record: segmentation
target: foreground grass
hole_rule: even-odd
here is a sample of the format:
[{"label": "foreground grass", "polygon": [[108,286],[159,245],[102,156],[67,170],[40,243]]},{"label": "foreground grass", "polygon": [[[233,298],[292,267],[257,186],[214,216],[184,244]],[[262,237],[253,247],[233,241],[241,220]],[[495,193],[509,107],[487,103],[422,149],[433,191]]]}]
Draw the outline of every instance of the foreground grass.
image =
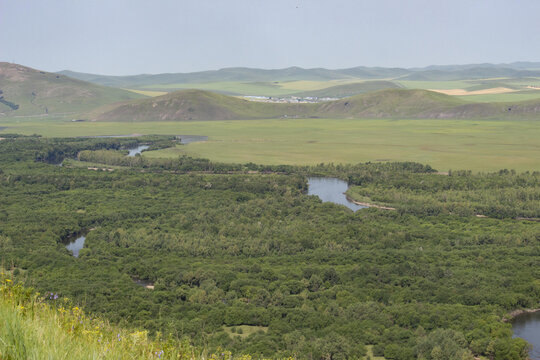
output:
[{"label": "foreground grass", "polygon": [[493,171],[505,168],[520,171],[540,170],[540,121],[478,120],[410,120],[300,119],[278,120],[167,122],[114,123],[110,122],[83,122],[75,123],[61,119],[0,119],[0,127],[7,127],[2,132],[64,137],[77,136],[123,134],[173,134],[208,135],[210,141],[145,153],[149,157],[176,157],[182,154],[208,158],[215,161],[244,163],[287,164],[348,163],[387,161],[413,161],[428,164],[441,171],[452,169],[470,169],[476,171]]},{"label": "foreground grass", "polygon": [[80,359],[226,359],[250,360],[250,356],[233,357],[229,352],[208,355],[191,346],[187,340],[179,341],[172,338],[162,339],[158,334],[157,339],[150,339],[146,331],[130,331],[112,326],[102,320],[89,317],[79,308],[71,305],[67,299],[56,299],[52,293],[42,297],[19,285],[15,285],[13,280],[0,278],[0,360]]}]

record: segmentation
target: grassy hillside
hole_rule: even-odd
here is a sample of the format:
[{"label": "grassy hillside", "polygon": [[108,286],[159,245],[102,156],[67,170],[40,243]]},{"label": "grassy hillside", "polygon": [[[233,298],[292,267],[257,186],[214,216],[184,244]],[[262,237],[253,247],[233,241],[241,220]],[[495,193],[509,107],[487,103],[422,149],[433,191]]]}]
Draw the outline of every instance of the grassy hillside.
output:
[{"label": "grassy hillside", "polygon": [[512,103],[472,103],[455,97],[426,90],[387,89],[359,95],[335,101],[316,104],[289,104],[254,102],[200,90],[184,90],[153,98],[134,101],[105,107],[90,114],[91,119],[103,121],[178,121],[201,120],[224,120],[321,117],[328,118],[415,118],[419,119],[432,118],[481,118],[506,117],[537,118],[540,113],[540,100]]},{"label": "grassy hillside", "polygon": [[148,99],[144,99],[105,107],[91,114],[91,118],[98,120],[115,121],[175,121],[198,120],[229,120],[275,118],[300,115],[304,117],[315,111],[315,106],[304,104],[279,104],[254,102],[211,92],[198,90],[183,90]]},{"label": "grassy hillside", "polygon": [[441,70],[437,69],[433,70],[425,70],[413,72],[403,77],[402,80],[439,81],[444,81],[470,79],[483,79],[488,78],[511,77],[517,78],[522,77],[535,77],[540,76],[540,71],[536,70],[519,70],[510,68],[498,67],[473,67],[473,68],[453,70]]},{"label": "grassy hillside", "polygon": [[[322,104],[319,108],[319,113],[340,117],[363,118],[389,118],[393,117],[408,118],[427,118],[450,117],[461,117],[457,109],[465,104],[463,101],[449,96],[425,90],[390,89],[360,95],[348,98]],[[447,116],[440,115],[447,112]]]},{"label": "grassy hillside", "polygon": [[0,62],[0,113],[10,116],[25,115],[40,115],[64,113],[76,113],[85,112],[102,105],[133,99],[143,98],[145,96],[128,91],[101,86],[68,77],[64,75],[49,73],[10,63]]},{"label": "grassy hillside", "polygon": [[294,96],[305,97],[326,97],[343,98],[374,91],[393,88],[401,88],[395,82],[378,80],[380,81],[368,81],[357,83],[353,83],[333,86],[326,88],[317,90],[295,93]]},{"label": "grassy hillside", "polygon": [[245,82],[274,81],[307,80],[328,80],[352,77],[337,70],[319,69],[305,69],[298,67],[270,70],[261,69],[243,68],[239,67],[237,68],[228,68],[216,70],[187,73],[146,74],[127,76],[111,76],[80,73],[69,71],[63,71],[59,73],[62,74],[103,85],[121,87],[138,88],[146,85],[163,84],[197,83],[218,82],[234,82],[238,81]]},{"label": "grassy hillside", "polygon": [[0,277],[0,359],[13,360],[75,359],[82,360],[109,359],[113,360],[130,359],[227,359],[250,360],[250,356],[233,356],[227,351],[217,354],[208,354],[203,350],[191,346],[188,339],[179,340],[171,337],[163,339],[159,335],[155,338],[150,338],[147,331],[131,330],[109,325],[107,321],[86,315],[82,309],[73,305],[68,298],[59,298],[57,294],[47,293],[42,296],[32,290],[15,283],[11,276],[5,277],[4,272]]}]

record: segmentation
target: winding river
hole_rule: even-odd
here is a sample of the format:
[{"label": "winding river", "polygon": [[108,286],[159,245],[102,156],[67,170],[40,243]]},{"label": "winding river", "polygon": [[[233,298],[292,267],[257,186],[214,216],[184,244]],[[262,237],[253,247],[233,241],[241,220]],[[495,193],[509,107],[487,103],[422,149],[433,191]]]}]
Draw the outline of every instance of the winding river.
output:
[{"label": "winding river", "polygon": [[529,355],[530,359],[535,360],[540,360],[540,311],[532,313],[526,313],[519,315],[514,318],[512,322],[512,326],[514,334],[514,337],[519,337],[526,340],[532,345],[532,349],[530,350]]},{"label": "winding river", "polygon": [[308,195],[316,195],[324,202],[331,202],[336,204],[343,205],[354,211],[365,208],[367,206],[358,205],[347,199],[346,195],[344,194],[348,188],[348,183],[338,178],[318,177],[310,177],[308,180]]}]

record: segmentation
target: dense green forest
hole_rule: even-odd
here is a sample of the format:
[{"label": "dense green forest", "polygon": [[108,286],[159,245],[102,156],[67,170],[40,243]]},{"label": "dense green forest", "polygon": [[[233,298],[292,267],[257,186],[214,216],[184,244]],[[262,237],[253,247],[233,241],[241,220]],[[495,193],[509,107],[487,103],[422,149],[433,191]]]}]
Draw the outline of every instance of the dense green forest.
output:
[{"label": "dense green forest", "polygon": [[[0,254],[2,265],[29,286],[71,298],[91,313],[103,315],[115,324],[190,338],[193,344],[213,351],[219,348],[268,357],[294,356],[304,359],[354,359],[365,355],[366,345],[373,345],[373,354],[390,359],[472,359],[473,355],[498,359],[526,359],[527,342],[512,338],[511,325],[502,318],[513,309],[538,307],[540,296],[540,223],[521,218],[540,218],[540,173],[517,174],[509,170],[485,175],[454,171],[448,176],[438,175],[431,167],[413,163],[323,165],[308,167],[220,164],[201,159],[152,160],[139,156],[127,158],[125,149],[145,142],[155,148],[170,146],[176,139],[156,136],[131,139],[48,139],[10,135],[0,142]],[[308,175],[327,175],[349,180],[351,197],[395,206],[396,212],[372,208],[353,211],[306,194]],[[64,246],[79,234],[86,234],[85,246],[76,259]],[[114,171],[91,171],[86,164],[114,165]],[[136,280],[155,285],[152,290],[140,285]]]}]

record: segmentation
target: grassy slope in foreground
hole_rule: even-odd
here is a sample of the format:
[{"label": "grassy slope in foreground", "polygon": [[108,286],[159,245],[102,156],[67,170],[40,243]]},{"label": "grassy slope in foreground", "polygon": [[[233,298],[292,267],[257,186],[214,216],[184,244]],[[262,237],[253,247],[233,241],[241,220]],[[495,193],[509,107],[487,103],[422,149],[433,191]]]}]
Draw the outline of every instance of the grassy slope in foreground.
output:
[{"label": "grassy slope in foreground", "polygon": [[[145,96],[125,90],[97,85],[83,81],[70,78],[66,76],[37,70],[16,64],[0,62],[0,98],[3,97],[4,103],[0,103],[0,112],[8,116],[31,115],[42,115],[60,113],[78,113],[85,112],[103,105],[126,100],[143,98]],[[6,107],[7,102],[15,105]]]},{"label": "grassy slope in foreground", "polygon": [[294,103],[290,104],[254,102],[201,90],[184,90],[153,98],[133,101],[104,107],[89,114],[89,118],[101,121],[172,121],[265,119],[287,117],[311,118],[315,117],[328,118],[359,118],[432,119],[515,118],[537,118],[540,113],[540,101],[536,100],[516,103],[472,103],[447,95],[424,90],[396,89],[386,89],[329,102],[314,104],[304,104]]},{"label": "grassy slope in foreground", "polygon": [[89,317],[80,308],[71,305],[68,299],[55,299],[55,293],[40,297],[31,290],[15,284],[12,279],[0,277],[0,359],[11,360],[74,359],[82,360],[89,359],[199,359],[204,358],[250,360],[249,356],[234,357],[228,352],[210,355],[191,346],[186,339],[180,341],[172,338],[164,339],[150,339],[146,331],[129,330],[112,326],[102,319]]}]

